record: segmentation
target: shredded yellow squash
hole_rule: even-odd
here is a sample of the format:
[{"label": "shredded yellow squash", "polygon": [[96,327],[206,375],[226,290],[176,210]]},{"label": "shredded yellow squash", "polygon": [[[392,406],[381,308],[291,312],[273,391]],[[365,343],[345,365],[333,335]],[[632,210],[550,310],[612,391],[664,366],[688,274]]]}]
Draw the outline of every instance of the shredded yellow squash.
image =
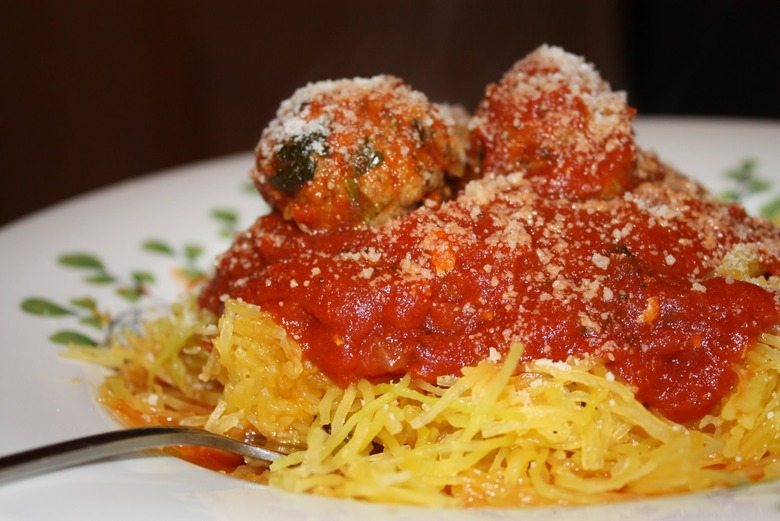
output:
[{"label": "shredded yellow squash", "polygon": [[694,425],[678,425],[650,411],[635,399],[631,390],[595,360],[519,362],[523,346],[514,344],[506,358],[463,369],[459,378],[442,379],[435,385],[406,377],[397,382],[373,384],[365,380],[341,389],[302,358],[301,347],[260,308],[231,299],[217,324],[190,302],[178,305],[170,316],[148,322],[141,333],[127,333],[106,350],[73,349],[70,354],[118,369],[101,389],[101,400],[128,425],[187,424],[249,440],[261,436],[279,443],[302,447],[267,468],[251,461],[235,469],[234,475],[290,491],[395,503],[462,507],[597,503],[722,487],[780,477],[780,337],[766,334],[749,352],[739,371],[739,383],[717,412]]}]

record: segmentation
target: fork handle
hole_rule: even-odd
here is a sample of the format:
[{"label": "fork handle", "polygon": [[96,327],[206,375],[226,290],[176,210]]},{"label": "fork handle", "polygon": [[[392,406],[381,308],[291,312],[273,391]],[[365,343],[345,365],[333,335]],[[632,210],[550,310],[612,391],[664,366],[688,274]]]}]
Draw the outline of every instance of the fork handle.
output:
[{"label": "fork handle", "polygon": [[269,462],[279,459],[283,454],[206,431],[202,429],[189,427],[166,427],[146,427],[118,430],[74,439],[0,457],[0,484],[48,472],[141,450],[173,446],[201,446],[228,451],[252,458]]}]

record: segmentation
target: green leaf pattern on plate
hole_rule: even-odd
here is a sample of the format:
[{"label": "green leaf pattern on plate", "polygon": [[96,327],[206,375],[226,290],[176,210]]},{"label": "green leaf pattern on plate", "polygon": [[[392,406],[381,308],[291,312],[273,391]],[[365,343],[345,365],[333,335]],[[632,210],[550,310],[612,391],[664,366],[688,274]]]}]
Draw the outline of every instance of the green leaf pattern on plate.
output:
[{"label": "green leaf pattern on plate", "polygon": [[175,250],[165,242],[161,240],[157,239],[150,239],[143,242],[141,246],[144,251],[148,252],[161,254],[165,255],[174,256],[175,254]]},{"label": "green leaf pattern on plate", "polygon": [[[119,315],[126,315],[125,310],[120,313],[113,313],[108,310],[100,311],[97,299],[91,295],[72,298],[65,304],[51,299],[36,296],[24,299],[20,304],[20,309],[27,314],[44,318],[59,318],[68,317],[77,324],[88,328],[92,332],[67,329],[57,330],[48,338],[51,342],[61,345],[71,345],[97,346],[105,341],[114,325],[119,322]],[[56,261],[61,267],[80,271],[83,275],[82,280],[88,286],[113,287],[113,292],[137,311],[141,302],[151,296],[151,289],[159,277],[152,271],[147,269],[131,271],[127,276],[121,276],[110,271],[103,260],[98,255],[87,252],[71,252],[59,256]],[[200,266],[206,250],[201,244],[188,243],[178,247],[163,239],[151,238],[140,243],[141,251],[154,255],[164,255],[176,260],[179,264],[177,272],[188,285],[206,277],[206,270]],[[218,236],[223,239],[232,239],[239,225],[239,215],[237,211],[225,208],[218,208],[210,211],[209,216],[217,225]],[[241,189],[242,193],[248,193],[243,183]]]},{"label": "green leaf pattern on plate", "polygon": [[[725,178],[730,182],[731,187],[720,194],[722,199],[733,203],[744,204],[750,197],[768,193],[774,188],[771,182],[760,175],[758,161],[752,158],[747,158],[735,167],[728,169],[725,173]],[[759,209],[760,215],[780,225],[780,195],[778,195],[763,204]]]},{"label": "green leaf pattern on plate", "polygon": [[46,317],[73,315],[73,311],[52,301],[42,298],[28,298],[21,302],[21,309],[29,314]]},{"label": "green leaf pattern on plate", "polygon": [[62,330],[50,336],[49,340],[54,343],[64,345],[69,345],[74,344],[88,346],[97,346],[97,342],[91,338],[76,331]]},{"label": "green leaf pattern on plate", "polygon": [[[178,271],[183,278],[191,284],[201,279],[206,275],[205,271],[198,266],[198,262],[206,250],[200,245],[196,244],[186,244],[179,248],[172,246],[171,244],[159,239],[154,239],[143,242],[142,246],[142,250],[152,253],[165,255],[181,259],[182,265]],[[136,275],[144,278],[147,283],[155,280],[154,275],[148,272],[136,272]],[[219,218],[215,217],[212,211],[212,216],[217,220],[220,227],[220,236],[224,238],[224,225]]]},{"label": "green leaf pattern on plate", "polygon": [[211,211],[211,217],[217,220],[221,225],[220,234],[224,237],[232,237],[236,230],[238,223],[238,214],[234,211],[230,209],[218,208]]}]

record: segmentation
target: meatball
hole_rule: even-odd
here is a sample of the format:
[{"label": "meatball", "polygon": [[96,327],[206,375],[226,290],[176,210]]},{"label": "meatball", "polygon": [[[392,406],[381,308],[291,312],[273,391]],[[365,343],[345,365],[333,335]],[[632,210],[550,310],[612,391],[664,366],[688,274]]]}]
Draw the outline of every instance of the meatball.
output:
[{"label": "meatball", "polygon": [[440,199],[448,196],[448,177],[462,177],[465,163],[465,136],[449,112],[432,103],[421,93],[413,90],[399,78],[383,75],[370,78],[318,82],[303,87],[282,103],[275,118],[264,131],[256,149],[256,166],[251,174],[262,196],[287,219],[292,220],[302,229],[309,232],[360,228],[376,225],[419,206],[426,199]]},{"label": "meatball", "polygon": [[515,64],[498,83],[488,86],[485,96],[478,106],[471,124],[468,178],[476,178],[487,174],[502,175],[515,172],[523,172],[537,192],[548,197],[573,199],[607,198],[619,195],[633,187],[637,181],[635,176],[637,152],[632,133],[632,120],[636,111],[627,105],[625,93],[611,91],[609,86],[590,65],[581,58],[556,47],[542,46]]}]

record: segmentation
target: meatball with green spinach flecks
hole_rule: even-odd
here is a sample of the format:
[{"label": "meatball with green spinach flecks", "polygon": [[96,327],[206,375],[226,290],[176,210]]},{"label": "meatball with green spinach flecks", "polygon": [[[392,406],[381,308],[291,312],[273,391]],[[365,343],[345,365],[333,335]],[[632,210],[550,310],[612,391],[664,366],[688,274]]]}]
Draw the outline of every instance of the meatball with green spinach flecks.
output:
[{"label": "meatball with green spinach flecks", "polygon": [[371,227],[414,209],[427,200],[442,200],[450,195],[449,180],[463,175],[465,156],[465,142],[462,124],[450,109],[431,103],[423,94],[412,89],[399,78],[384,75],[374,77],[313,83],[297,90],[291,98],[282,103],[275,118],[265,130],[256,149],[256,167],[251,174],[262,196],[287,219],[294,221],[302,230],[313,232]]}]

